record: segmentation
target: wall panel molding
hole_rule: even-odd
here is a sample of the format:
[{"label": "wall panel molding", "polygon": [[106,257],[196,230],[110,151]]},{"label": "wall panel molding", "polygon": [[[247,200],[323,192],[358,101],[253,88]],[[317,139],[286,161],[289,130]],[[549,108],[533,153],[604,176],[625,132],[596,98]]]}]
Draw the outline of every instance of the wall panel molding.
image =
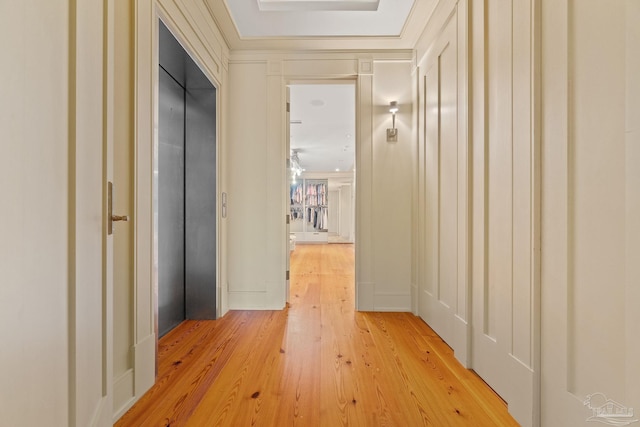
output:
[{"label": "wall panel molding", "polygon": [[[542,218],[541,301],[542,342],[541,423],[545,425],[552,422],[572,427],[582,425],[592,412],[590,396],[600,392],[624,408],[640,408],[640,388],[637,373],[638,340],[627,332],[636,329],[638,314],[634,308],[640,302],[637,287],[640,276],[636,261],[630,261],[638,252],[640,236],[636,214],[629,215],[640,199],[636,183],[640,172],[636,139],[631,143],[628,118],[640,110],[637,98],[629,95],[638,92],[638,55],[629,53],[637,47],[640,38],[636,23],[640,17],[640,9],[635,2],[542,1],[542,88]],[[631,65],[637,72],[629,73]]]},{"label": "wall panel molding", "polygon": [[537,1],[507,2],[489,0],[471,3],[472,41],[471,62],[472,140],[472,245],[471,249],[473,293],[471,322],[475,325],[471,343],[473,358],[470,366],[508,402],[510,413],[523,425],[537,425],[539,409],[539,355],[539,254],[537,250],[539,239],[539,133],[537,111],[538,63]]},{"label": "wall panel molding", "polygon": [[419,112],[417,182],[418,193],[416,214],[417,240],[416,273],[418,290],[417,310],[420,315],[454,350],[455,357],[465,365],[470,364],[470,307],[469,303],[470,283],[470,223],[471,207],[468,117],[468,101],[469,73],[468,68],[469,42],[468,38],[469,14],[467,2],[446,1],[439,3],[432,17],[433,26],[428,27],[418,45],[416,56],[418,67],[418,106]]}]

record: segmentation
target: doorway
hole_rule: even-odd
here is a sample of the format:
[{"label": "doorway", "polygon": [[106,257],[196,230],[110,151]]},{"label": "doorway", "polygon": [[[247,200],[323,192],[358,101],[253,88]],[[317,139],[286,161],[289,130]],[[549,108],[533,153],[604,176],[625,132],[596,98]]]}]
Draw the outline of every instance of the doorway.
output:
[{"label": "doorway", "polygon": [[[308,82],[292,83],[288,86],[289,110],[289,198],[289,261],[294,254],[297,245],[355,244],[355,159],[356,139],[355,131],[356,103],[356,86],[354,81],[332,81],[328,82]],[[290,263],[293,268],[299,268],[300,262]]]},{"label": "doorway", "polygon": [[158,103],[158,146],[156,154],[156,174],[157,202],[155,207],[157,232],[156,237],[158,264],[158,337],[162,336],[186,319],[215,319],[217,312],[217,278],[216,175],[217,166],[216,151],[216,89],[211,82],[184,49],[166,26],[160,20],[159,27]]}]

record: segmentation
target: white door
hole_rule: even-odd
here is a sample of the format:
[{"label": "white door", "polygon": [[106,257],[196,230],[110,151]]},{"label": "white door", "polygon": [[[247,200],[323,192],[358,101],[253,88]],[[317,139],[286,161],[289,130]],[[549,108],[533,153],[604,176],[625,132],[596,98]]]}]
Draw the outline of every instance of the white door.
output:
[{"label": "white door", "polygon": [[472,318],[473,326],[471,367],[507,402],[511,415],[524,426],[535,425],[536,399],[535,371],[538,360],[536,349],[538,328],[536,310],[538,300],[537,269],[538,254],[534,251],[538,233],[536,192],[538,188],[533,106],[534,60],[534,15],[531,1],[490,0],[474,6],[473,100],[473,198],[473,265]]},{"label": "white door", "polygon": [[112,0],[90,2],[68,1],[44,2],[0,2],[0,49],[3,53],[2,79],[4,83],[0,100],[0,127],[2,134],[0,168],[2,211],[2,241],[0,245],[0,314],[3,370],[1,374],[0,415],[2,425],[20,426],[51,425],[77,427],[111,425],[109,314],[109,279],[105,278],[104,195],[103,177],[106,62],[105,39],[111,31],[105,26]]},{"label": "white door", "polygon": [[[457,168],[456,161],[456,134],[452,135],[450,126],[441,133],[442,97],[450,94],[445,92],[452,89],[446,84],[455,78],[455,21],[451,20],[437,44],[437,50],[427,65],[427,70],[424,77],[425,99],[425,183],[424,187],[426,208],[425,217],[425,275],[420,287],[419,308],[420,315],[450,346],[453,340],[452,311],[453,302],[451,295],[455,287],[457,258],[456,253],[455,225]],[[444,85],[441,84],[441,75],[444,79]]]},{"label": "white door", "polygon": [[640,309],[640,100],[640,2],[633,0],[595,1],[544,0],[542,4],[542,205],[542,258],[541,262],[542,308],[542,426],[589,426],[588,421],[599,421],[598,425],[640,425]]},{"label": "white door", "polygon": [[134,130],[133,107],[129,101],[133,88],[131,72],[134,66],[132,59],[133,28],[131,24],[133,9],[124,2],[114,2],[114,30],[112,58],[109,62],[113,71],[112,86],[113,105],[111,110],[112,136],[109,141],[111,145],[107,151],[108,159],[107,180],[113,183],[112,208],[113,214],[129,217],[127,221],[113,223],[113,234],[109,236],[110,254],[113,253],[112,267],[107,270],[113,272],[113,302],[113,344],[112,373],[114,394],[113,409],[114,419],[118,418],[127,409],[135,395],[133,386],[134,382],[135,355],[133,322],[134,286],[133,273],[134,269],[133,238],[135,223],[132,192],[134,191],[133,166],[133,152]]},{"label": "white door", "polygon": [[111,117],[112,98],[110,94],[112,79],[113,2],[109,0],[76,3],[73,26],[76,35],[72,40],[74,85],[72,104],[75,116],[70,130],[71,160],[70,170],[74,173],[71,187],[70,216],[73,226],[70,236],[71,257],[73,261],[70,270],[70,387],[71,401],[69,426],[106,426],[112,424],[112,315],[111,311],[112,279],[112,239],[107,232],[108,180],[110,176],[110,154],[112,150]]},{"label": "white door", "polygon": [[465,258],[460,256],[460,249],[465,246],[466,232],[462,218],[466,216],[465,208],[460,205],[460,197],[466,197],[466,188],[459,162],[466,154],[465,142],[458,130],[458,68],[457,13],[453,13],[433,47],[427,60],[423,79],[424,101],[424,139],[419,151],[420,163],[419,175],[420,187],[419,203],[421,207],[420,230],[421,245],[419,291],[419,315],[454,349],[458,348],[458,335],[456,331],[456,322],[462,322],[466,315],[466,304],[464,296],[466,292]]}]

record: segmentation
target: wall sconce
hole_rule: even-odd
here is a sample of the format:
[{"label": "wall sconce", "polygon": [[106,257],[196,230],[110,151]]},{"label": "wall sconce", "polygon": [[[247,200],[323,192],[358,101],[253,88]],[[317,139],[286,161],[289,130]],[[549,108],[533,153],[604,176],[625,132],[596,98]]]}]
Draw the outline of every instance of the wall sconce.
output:
[{"label": "wall sconce", "polygon": [[397,101],[391,101],[389,105],[389,111],[392,115],[392,128],[387,128],[387,142],[397,142],[398,135],[398,131],[395,126],[395,121],[396,113],[398,112],[398,108]]}]

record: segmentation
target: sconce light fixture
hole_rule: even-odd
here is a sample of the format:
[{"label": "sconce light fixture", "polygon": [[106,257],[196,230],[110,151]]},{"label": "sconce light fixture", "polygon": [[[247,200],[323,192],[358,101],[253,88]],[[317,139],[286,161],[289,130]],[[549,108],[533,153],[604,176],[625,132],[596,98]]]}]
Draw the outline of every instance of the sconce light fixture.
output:
[{"label": "sconce light fixture", "polygon": [[398,135],[398,131],[395,126],[395,121],[396,113],[398,112],[398,108],[397,101],[391,101],[389,107],[389,111],[392,115],[392,128],[387,128],[387,142],[397,142]]}]

